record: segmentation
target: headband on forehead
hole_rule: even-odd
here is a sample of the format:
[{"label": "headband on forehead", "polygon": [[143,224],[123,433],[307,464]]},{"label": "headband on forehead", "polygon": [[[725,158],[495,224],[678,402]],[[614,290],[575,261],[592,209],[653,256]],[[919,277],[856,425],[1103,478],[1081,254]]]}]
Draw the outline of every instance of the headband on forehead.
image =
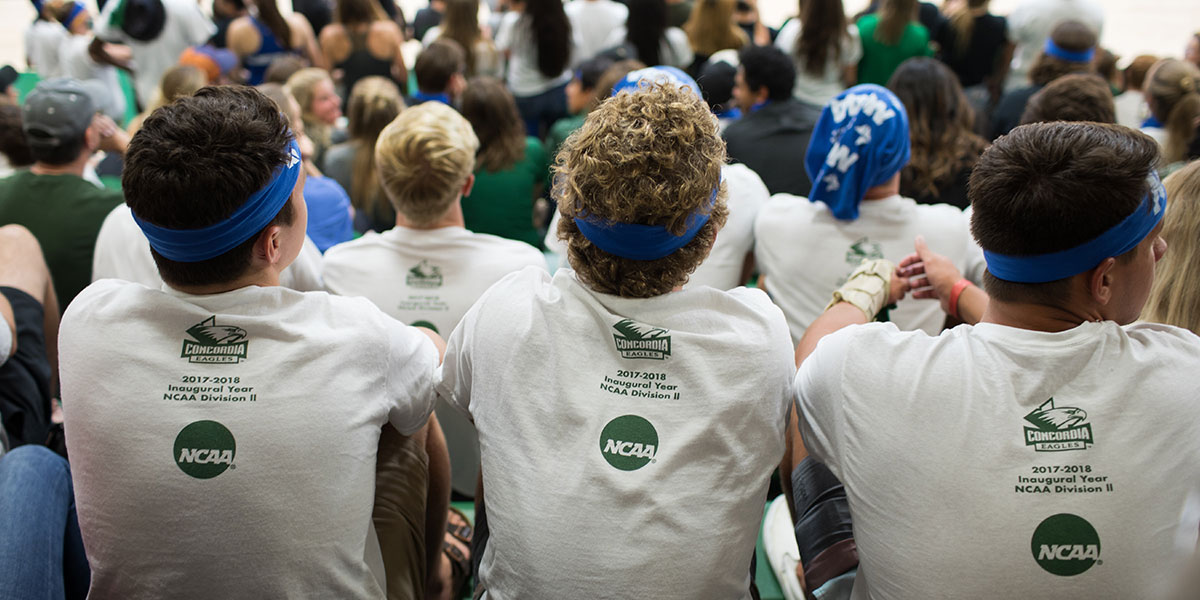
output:
[{"label": "headband on forehead", "polygon": [[276,169],[270,181],[223,221],[199,229],[183,230],[170,229],[154,225],[144,221],[134,214],[134,218],[155,251],[172,261],[190,263],[203,261],[223,254],[243,243],[258,233],[272,221],[288,201],[299,177],[302,167],[301,154],[296,141],[291,139],[287,148],[289,158],[285,164]]},{"label": "headband on forehead", "polygon": [[70,11],[63,22],[60,24],[69,31],[71,24],[80,13],[85,10],[85,6],[80,2],[73,2],[72,7]]},{"label": "headband on forehead", "polygon": [[610,254],[632,260],[654,260],[668,256],[692,241],[710,217],[719,191],[719,185],[713,191],[705,207],[688,216],[687,227],[681,235],[677,236],[671,233],[665,226],[623,223],[609,221],[590,215],[574,218],[575,223],[585,238],[602,250]]},{"label": "headband on forehead", "polygon": [[1147,178],[1150,188],[1137,209],[1122,221],[1097,237],[1074,248],[1042,255],[1015,256],[983,251],[988,272],[998,279],[1019,283],[1043,283],[1065,279],[1093,268],[1107,258],[1119,256],[1131,250],[1144,240],[1165,215],[1166,191],[1156,172],[1152,170]]},{"label": "headband on forehead", "polygon": [[675,67],[665,66],[656,66],[633,71],[629,73],[613,87],[612,93],[613,97],[622,92],[635,92],[642,89],[642,81],[664,84],[672,84],[681,89],[687,89],[700,97],[700,90],[698,84],[688,75],[683,71]]},{"label": "headband on forehead", "polygon": [[1073,51],[1062,48],[1055,43],[1052,38],[1047,38],[1044,47],[1044,53],[1049,56],[1070,62],[1088,63],[1093,59],[1095,52],[1094,47],[1081,51]]},{"label": "headband on forehead", "polygon": [[827,204],[836,219],[851,220],[858,218],[858,206],[868,189],[887,182],[909,162],[911,150],[908,120],[904,106],[890,90],[878,85],[864,84],[845,90],[824,107],[812,134],[803,164],[813,184],[808,200]]}]

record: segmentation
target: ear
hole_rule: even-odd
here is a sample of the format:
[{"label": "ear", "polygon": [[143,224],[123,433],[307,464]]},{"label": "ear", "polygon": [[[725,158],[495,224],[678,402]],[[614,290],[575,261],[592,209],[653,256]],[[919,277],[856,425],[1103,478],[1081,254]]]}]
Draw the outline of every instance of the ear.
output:
[{"label": "ear", "polygon": [[1112,299],[1114,278],[1113,268],[1116,263],[1116,258],[1110,257],[1102,261],[1099,265],[1088,272],[1087,279],[1089,295],[1094,302],[1105,307]]},{"label": "ear", "polygon": [[755,105],[765,102],[769,99],[769,87],[763,86],[757,90],[753,92],[754,102]]},{"label": "ear", "polygon": [[475,181],[475,177],[473,173],[468,175],[466,180],[461,190],[461,197],[469,197],[473,188],[473,185]]},{"label": "ear", "polygon": [[283,228],[277,224],[272,224],[263,230],[259,235],[253,247],[251,259],[254,267],[258,268],[276,265],[283,260],[284,249]]}]

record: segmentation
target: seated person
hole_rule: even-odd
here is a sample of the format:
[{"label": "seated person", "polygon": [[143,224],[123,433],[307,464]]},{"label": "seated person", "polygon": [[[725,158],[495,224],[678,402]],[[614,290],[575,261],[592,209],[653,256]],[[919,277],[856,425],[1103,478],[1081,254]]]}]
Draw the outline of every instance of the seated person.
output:
[{"label": "seated person", "polygon": [[[787,316],[795,341],[822,312],[830,295],[864,259],[885,258],[897,262],[911,252],[913,238],[921,233],[953,260],[963,270],[972,247],[965,213],[951,205],[922,205],[899,194],[902,168],[909,162],[911,140],[906,110],[891,90],[866,83],[842,92],[823,110],[803,164],[814,182],[809,198],[777,193],[758,213],[755,230],[755,259],[773,299]],[[943,328],[944,316],[935,304],[927,301],[906,301],[887,314],[903,330],[921,329],[934,336]]]},{"label": "seated person", "polygon": [[97,114],[96,89],[66,78],[42,81],[27,97],[22,108],[22,127],[35,163],[29,170],[20,171],[0,181],[0,224],[19,224],[29,229],[38,240],[54,281],[56,296],[64,309],[90,281],[95,242],[102,223],[109,212],[122,203],[122,191],[99,188],[83,178],[89,160],[97,150],[123,152],[129,137],[107,117]]},{"label": "seated person", "polygon": [[759,175],[772,194],[784,193],[804,195],[809,193],[812,183],[804,169],[797,168],[797,158],[804,155],[820,113],[817,109],[792,97],[795,75],[795,67],[791,58],[774,46],[749,46],[738,53],[740,62],[733,90],[734,99],[742,114],[741,118],[728,124],[723,133],[731,160],[745,164]]},{"label": "seated person", "polygon": [[423,49],[418,56],[414,66],[414,71],[418,89],[411,97],[411,104],[418,104],[430,101],[437,101],[452,106],[456,105],[466,83],[464,75],[465,69],[465,53],[456,41],[446,38],[440,38]]},{"label": "seated person", "polygon": [[556,192],[569,264],[551,275],[531,267],[505,277],[484,294],[451,335],[437,394],[472,415],[482,447],[482,486],[490,535],[483,548],[478,580],[486,597],[553,598],[750,598],[750,565],[773,461],[781,455],[788,383],[793,370],[786,324],[780,312],[759,290],[678,289],[707,254],[727,213],[720,169],[725,157],[715,118],[694,89],[680,89],[672,77],[660,75],[618,93],[594,110],[561,150]]},{"label": "seated person", "polygon": [[[23,227],[11,225],[0,227],[0,415],[0,424],[13,427],[14,437],[7,437],[3,426],[0,431],[0,598],[83,598],[87,593],[89,570],[75,515],[70,470],[65,459],[41,444],[47,441],[43,431],[39,439],[27,439],[28,426],[49,424],[49,390],[57,362],[55,347],[59,317],[49,273],[35,238]],[[33,412],[11,411],[15,405]]]},{"label": "seated person", "polygon": [[[1200,338],[1185,329],[1156,324],[1134,324],[1149,294],[1157,262],[1167,248],[1160,235],[1167,196],[1154,170],[1160,153],[1151,138],[1115,125],[1056,122],[1019,126],[984,153],[971,178],[972,230],[987,259],[986,294],[964,283],[945,260],[933,260],[923,244],[915,261],[906,258],[898,274],[882,267],[849,294],[840,298],[807,330],[796,353],[801,363],[794,385],[800,424],[790,426],[792,465],[822,461],[844,485],[860,561],[854,598],[965,598],[1004,597],[1167,598],[1192,563],[1197,548],[1200,438]],[[899,332],[893,324],[868,323],[886,301],[890,274],[892,295],[908,280],[977,326],[958,327],[936,338]],[[822,489],[795,490],[797,498],[822,494]]]},{"label": "seated person", "polygon": [[[525,243],[470,231],[464,225],[461,198],[471,190],[478,141],[468,122],[451,108],[441,103],[428,103],[404,110],[381,134],[377,147],[377,162],[384,191],[397,213],[395,227],[382,233],[369,232],[359,239],[332,247],[325,256],[323,277],[329,290],[336,294],[365,297],[394,319],[448,334],[483,293],[503,276],[528,266],[546,268],[542,253]],[[473,428],[459,413],[446,410],[438,404],[438,416],[449,440],[455,489],[466,496],[474,495],[478,470],[478,447]]]},{"label": "seated person", "polygon": [[[378,599],[402,584],[421,596],[442,540],[449,492],[444,447],[432,413],[439,336],[395,322],[367,301],[279,288],[280,272],[300,254],[307,218],[300,151],[278,106],[255,89],[208,86],[150,115],[129,147],[124,176],[127,204],[149,240],[164,289],[107,279],[87,287],[62,320],[60,361],[65,424],[81,529],[92,567],[91,597],[173,596],[182,598],[311,596]],[[381,554],[389,569],[385,585],[369,566],[368,555]],[[377,490],[374,519],[379,535],[372,532],[372,495]]]}]

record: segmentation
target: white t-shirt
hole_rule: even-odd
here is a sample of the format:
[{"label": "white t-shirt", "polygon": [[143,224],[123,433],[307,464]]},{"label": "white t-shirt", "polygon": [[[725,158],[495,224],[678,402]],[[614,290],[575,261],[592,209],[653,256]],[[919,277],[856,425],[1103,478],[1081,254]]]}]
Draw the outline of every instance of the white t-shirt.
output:
[{"label": "white t-shirt", "polygon": [[66,29],[60,24],[56,22],[37,20],[26,29],[25,38],[25,50],[27,59],[32,63],[32,67],[38,74],[40,79],[48,79],[61,76],[61,68],[59,54],[59,49],[69,35]]},{"label": "white t-shirt", "polygon": [[90,597],[254,598],[283,597],[384,598],[364,559],[373,503],[376,454],[382,424],[390,423],[406,436],[420,430],[432,410],[439,352],[425,335],[386,316],[367,301],[256,285],[215,295],[195,296],[107,279],[90,285],[71,304],[62,318],[60,356],[63,406],[80,526],[92,571]]},{"label": "white t-shirt", "polygon": [[1161,149],[1165,149],[1166,144],[1169,136],[1167,130],[1161,127],[1153,126],[1145,126],[1140,127],[1139,131],[1153,138],[1159,145]]},{"label": "white t-shirt", "polygon": [[91,35],[68,35],[63,40],[59,48],[60,76],[82,80],[95,80],[103,84],[108,96],[100,103],[99,110],[119,123],[124,119],[126,110],[126,99],[118,77],[117,69],[113,66],[96,63],[89,55],[88,48],[93,38]]},{"label": "white t-shirt", "polygon": [[[691,275],[685,287],[710,286],[718,289],[727,290],[741,285],[746,282],[740,280],[746,256],[754,249],[754,224],[758,211],[769,200],[769,192],[759,176],[744,164],[728,164],[722,166],[722,173],[727,189],[727,205],[729,213],[725,226],[719,231],[710,254]],[[565,257],[567,251],[566,244],[557,237],[558,224],[561,219],[560,213],[555,211],[544,242],[547,250]]]},{"label": "white t-shirt", "polygon": [[[853,221],[840,221],[834,217],[826,205],[788,194],[775,194],[760,211],[755,226],[755,255],[759,271],[766,277],[766,288],[787,317],[794,341],[798,341],[806,329],[824,310],[833,294],[863,259],[884,258],[896,263],[913,252],[915,236],[923,235],[931,249],[948,257],[961,272],[965,269],[971,242],[968,222],[962,211],[950,205],[922,205],[898,195],[879,200],[860,202],[860,217]],[[941,330],[945,316],[936,300],[906,299],[890,312],[890,320],[905,330],[920,329],[934,336]]]},{"label": "white t-shirt", "polygon": [[862,56],[862,48],[858,30],[855,24],[850,24],[847,28],[848,37],[841,38],[840,55],[835,57],[831,52],[821,76],[814,76],[807,71],[805,63],[797,56],[796,51],[801,31],[801,23],[799,19],[792,19],[782,27],[774,44],[794,61],[796,72],[796,79],[792,95],[799,100],[815,106],[822,107],[846,88],[843,82],[843,74],[846,68],[857,64]]},{"label": "white t-shirt", "polygon": [[523,19],[524,14],[517,12],[508,12],[502,17],[495,39],[497,49],[501,52],[509,52],[506,83],[516,97],[531,97],[568,83],[572,76],[571,68],[584,57],[579,49],[581,44],[578,31],[573,28],[571,44],[571,56],[562,73],[555,77],[547,78],[538,68],[537,45],[533,37],[530,20]]},{"label": "white t-shirt", "polygon": [[[506,275],[529,266],[545,269],[546,261],[541,252],[526,243],[473,232],[461,227],[420,230],[398,226],[381,233],[369,232],[361,238],[332,247],[325,253],[323,277],[328,290],[339,295],[365,297],[390,316],[402,322],[427,327],[444,336],[449,335],[467,311],[490,286]],[[445,409],[440,402],[436,412],[450,451],[452,485],[458,492],[471,496],[475,493],[479,464],[477,435],[469,420],[458,412]]]},{"label": "white t-shirt", "polygon": [[[892,324],[854,325],[823,338],[797,374],[795,385],[805,447],[845,483],[860,562],[852,598],[992,598],[999,593],[1010,598],[1165,598],[1196,549],[1200,475],[1200,339],[1186,330],[1163,325],[1141,324],[1123,327],[1109,321],[1090,323],[1056,334],[992,325],[960,326],[937,337],[898,332]],[[1184,516],[1191,494],[1192,514]]]},{"label": "white t-shirt", "polygon": [[578,41],[578,51],[582,57],[589,58],[610,47],[607,42],[611,33],[618,28],[624,29],[628,16],[628,7],[613,0],[573,0],[564,4],[564,10]]},{"label": "white t-shirt", "polygon": [[552,278],[542,269],[527,268],[496,283],[471,309],[450,338],[437,394],[471,414],[479,431],[490,535],[479,573],[489,599],[636,598],[749,598],[750,567],[769,476],[781,457],[792,367],[791,346],[783,317],[762,292],[742,287],[726,292],[704,287],[637,300],[595,293],[579,282],[571,269],[560,269]]},{"label": "white t-shirt", "polygon": [[1066,20],[1077,20],[1088,26],[1100,37],[1104,22],[1104,9],[1097,0],[1023,0],[1007,18],[1009,40],[1016,45],[1005,85],[1006,91],[1029,85],[1029,72],[1040,53],[1055,26]]},{"label": "white t-shirt", "polygon": [[[149,243],[132,217],[132,213],[127,205],[121,203],[105,219],[98,234],[93,259],[92,282],[102,279],[119,279],[138,283],[154,289],[162,287],[163,283],[151,254]],[[280,273],[280,286],[298,291],[323,291],[325,287],[321,279],[322,255],[314,243],[306,237],[301,252],[293,262]]]},{"label": "white t-shirt", "polygon": [[718,232],[711,253],[697,268],[688,281],[688,287],[705,285],[725,290],[745,284],[741,279],[746,257],[753,252],[754,244],[754,225],[758,212],[770,199],[769,191],[758,175],[748,167],[742,164],[723,165],[722,172],[728,192],[727,203],[729,214],[725,224]]},{"label": "white t-shirt", "polygon": [[[664,32],[664,39],[660,42],[659,53],[659,64],[671,66],[682,69],[687,69],[694,62],[695,56],[686,32],[676,27],[669,27]],[[627,28],[623,24],[619,28],[613,29],[603,44],[601,49],[607,49],[619,46],[625,43],[627,35]]]},{"label": "white t-shirt", "polygon": [[216,31],[216,25],[205,15],[196,0],[161,0],[165,15],[163,29],[155,39],[145,42],[132,39],[119,27],[111,25],[110,21],[113,13],[122,2],[109,2],[96,20],[94,31],[98,38],[128,45],[134,62],[133,80],[139,101],[148,106],[153,102],[158,91],[163,74],[177,63],[181,55],[188,47],[205,43]]}]

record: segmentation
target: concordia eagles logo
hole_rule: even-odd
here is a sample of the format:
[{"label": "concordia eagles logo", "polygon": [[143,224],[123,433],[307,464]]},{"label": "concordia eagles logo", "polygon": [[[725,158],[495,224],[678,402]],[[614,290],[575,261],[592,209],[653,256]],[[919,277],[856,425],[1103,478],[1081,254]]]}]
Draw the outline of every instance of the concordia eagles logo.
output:
[{"label": "concordia eagles logo", "polygon": [[247,332],[240,327],[216,324],[214,315],[187,329],[186,332],[193,340],[184,340],[180,357],[187,358],[190,363],[238,363],[247,356]]},{"label": "concordia eagles logo", "polygon": [[428,260],[422,260],[419,264],[409,270],[406,276],[406,284],[411,287],[422,288],[439,288],[443,283],[443,277],[438,266],[434,266],[429,264]]},{"label": "concordia eagles logo", "polygon": [[638,324],[630,319],[625,319],[612,326],[618,333],[613,334],[615,344],[622,357],[628,359],[646,359],[663,360],[671,355],[671,339],[668,330]]},{"label": "concordia eagles logo", "polygon": [[1051,398],[1023,418],[1036,428],[1024,427],[1026,446],[1033,446],[1036,451],[1049,452],[1072,450],[1082,450],[1094,443],[1090,424],[1086,423],[1087,413],[1082,409],[1071,407],[1055,407],[1054,399]]}]

